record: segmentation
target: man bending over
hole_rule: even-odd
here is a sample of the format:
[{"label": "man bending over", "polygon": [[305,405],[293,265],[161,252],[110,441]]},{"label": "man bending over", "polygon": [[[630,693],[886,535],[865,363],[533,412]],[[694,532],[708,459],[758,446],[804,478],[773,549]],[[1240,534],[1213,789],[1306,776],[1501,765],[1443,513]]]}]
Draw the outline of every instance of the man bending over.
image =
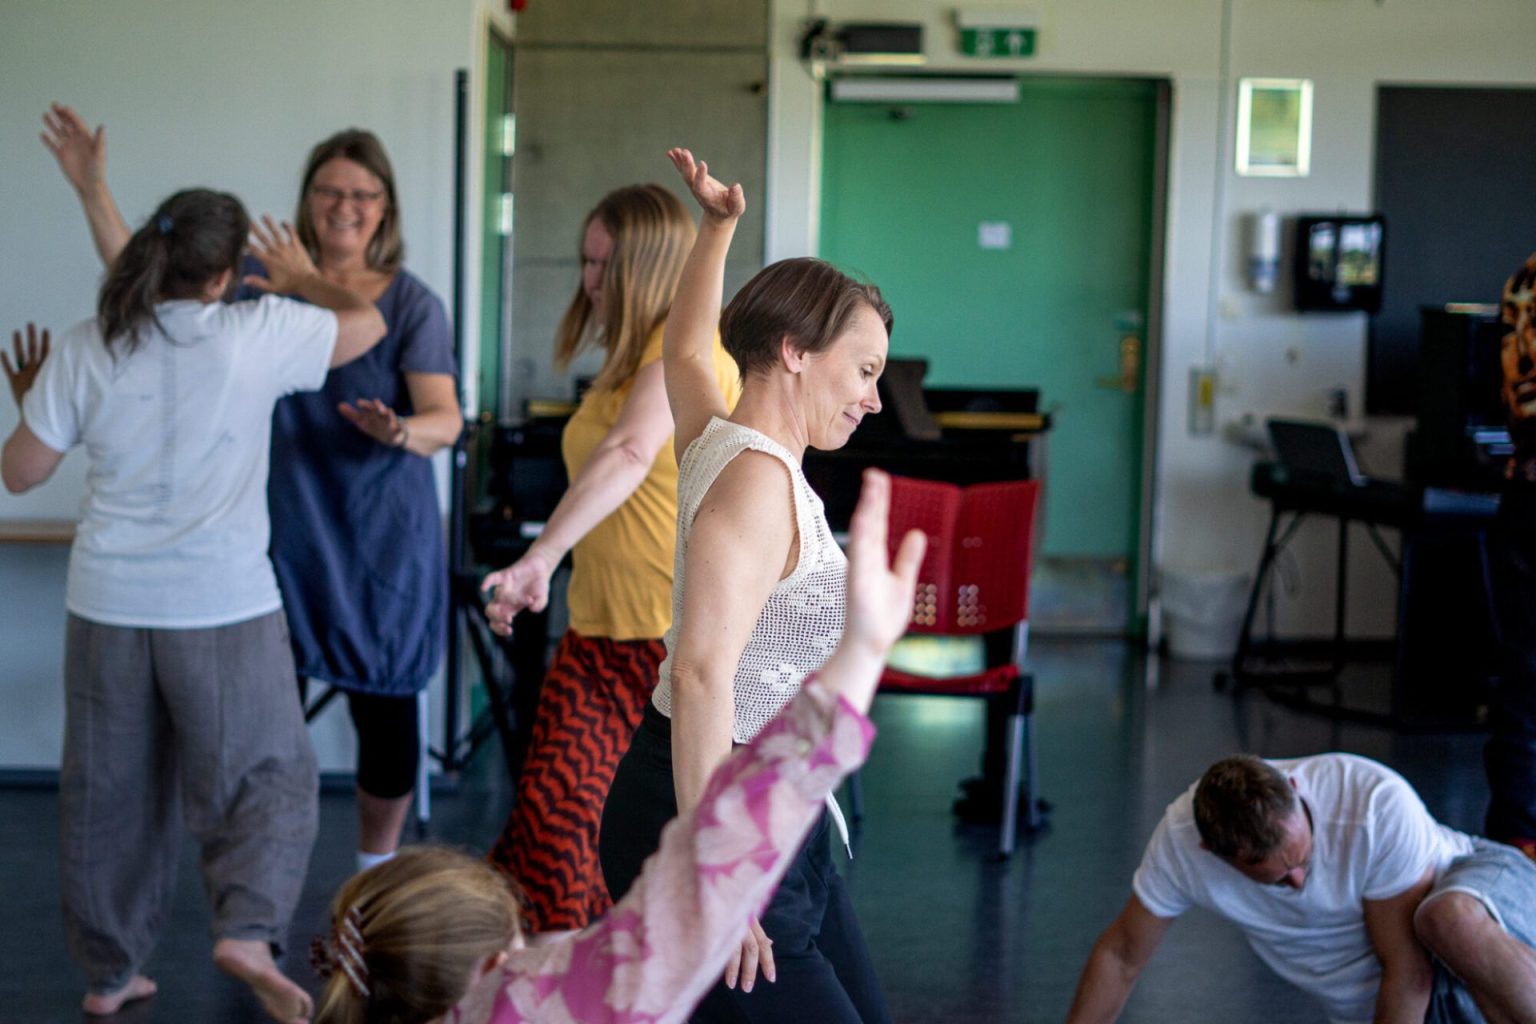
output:
[{"label": "man bending over", "polygon": [[1379,763],[1350,754],[1325,755],[1270,763],[1244,754],[1218,762],[1167,808],[1145,851],[1126,907],[1097,941],[1078,985],[1068,1024],[1114,1021],[1171,921],[1192,906],[1202,906],[1237,924],[1261,959],[1281,977],[1318,998],[1334,1023],[1536,1022],[1536,865],[1513,848],[1463,834],[1435,822],[1406,780]]}]

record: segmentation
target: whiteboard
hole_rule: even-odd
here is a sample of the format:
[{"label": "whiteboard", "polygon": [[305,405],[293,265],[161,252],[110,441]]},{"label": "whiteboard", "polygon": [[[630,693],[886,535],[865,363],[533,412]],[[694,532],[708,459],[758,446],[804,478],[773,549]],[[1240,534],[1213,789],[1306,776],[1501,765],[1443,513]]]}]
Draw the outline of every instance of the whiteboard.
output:
[{"label": "whiteboard", "polygon": [[[108,175],[125,218],[136,227],[163,197],[179,188],[205,185],[240,195],[252,213],[293,217],[303,160],[314,143],[343,127],[358,126],[378,132],[392,157],[399,187],[407,267],[450,302],[453,234],[453,72],[460,67],[475,68],[483,46],[484,10],[503,5],[475,0],[265,0],[258,4],[214,0],[0,1],[0,245],[0,339],[8,348],[11,331],[31,319],[58,332],[92,315],[101,273],[78,202],[38,137],[42,113],[53,99],[71,104],[92,124],[107,124]],[[74,451],[50,481],[24,497],[0,493],[0,518],[77,517],[86,473],[82,453]],[[0,397],[0,439],[9,435],[18,421],[9,393]]]}]

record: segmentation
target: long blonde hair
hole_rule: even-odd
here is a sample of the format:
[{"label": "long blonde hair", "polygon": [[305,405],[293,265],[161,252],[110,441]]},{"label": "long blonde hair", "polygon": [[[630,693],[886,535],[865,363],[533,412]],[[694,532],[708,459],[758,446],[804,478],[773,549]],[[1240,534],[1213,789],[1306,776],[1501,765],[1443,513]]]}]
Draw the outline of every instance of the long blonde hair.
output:
[{"label": "long blonde hair", "polygon": [[666,318],[695,234],[695,225],[679,198],[658,184],[621,187],[605,196],[582,222],[583,233],[593,220],[600,222],[613,240],[613,249],[604,272],[602,288],[604,306],[603,323],[596,322],[596,311],[580,284],[557,328],[554,358],[555,366],[563,372],[575,356],[591,346],[602,346],[608,354],[592,386],[596,390],[612,390],[628,382],[636,372],[647,339]]},{"label": "long blonde hair", "polygon": [[393,859],[354,876],[339,891],[330,907],[334,935],[352,913],[360,938],[356,940],[367,995],[340,967],[334,970],[321,996],[315,1024],[423,1024],[445,1015],[465,996],[469,980],[484,961],[507,949],[521,931],[515,884],[484,862],[445,847],[404,847]]}]

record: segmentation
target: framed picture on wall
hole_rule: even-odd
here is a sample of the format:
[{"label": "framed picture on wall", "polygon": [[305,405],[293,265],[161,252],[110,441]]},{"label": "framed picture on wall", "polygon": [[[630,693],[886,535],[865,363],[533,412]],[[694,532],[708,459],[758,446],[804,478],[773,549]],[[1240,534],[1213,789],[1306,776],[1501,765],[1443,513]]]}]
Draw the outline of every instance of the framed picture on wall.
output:
[{"label": "framed picture on wall", "polygon": [[1303,177],[1309,175],[1312,120],[1312,82],[1306,79],[1244,78],[1239,81],[1236,163],[1236,171],[1243,176]]}]

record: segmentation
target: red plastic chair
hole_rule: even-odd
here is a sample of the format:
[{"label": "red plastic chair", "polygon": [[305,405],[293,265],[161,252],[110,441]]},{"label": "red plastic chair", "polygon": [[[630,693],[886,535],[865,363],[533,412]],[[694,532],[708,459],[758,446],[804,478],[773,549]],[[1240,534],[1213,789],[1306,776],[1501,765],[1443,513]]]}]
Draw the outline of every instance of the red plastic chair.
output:
[{"label": "red plastic chair", "polygon": [[1033,675],[1023,668],[1028,636],[1028,603],[1034,521],[1041,483],[1033,480],[980,484],[964,488],[949,483],[893,477],[889,535],[892,551],[909,529],[922,529],[928,536],[927,552],[918,577],[910,632],[922,634],[975,635],[1013,629],[1011,660],[968,676],[932,677],[887,668],[880,684],[884,693],[980,697],[1003,702],[1008,711],[1006,772],[999,851],[1006,858],[1015,847],[1021,781],[1024,788],[1025,828],[1032,831],[1041,825],[1036,786],[1036,758],[1033,731]]}]

